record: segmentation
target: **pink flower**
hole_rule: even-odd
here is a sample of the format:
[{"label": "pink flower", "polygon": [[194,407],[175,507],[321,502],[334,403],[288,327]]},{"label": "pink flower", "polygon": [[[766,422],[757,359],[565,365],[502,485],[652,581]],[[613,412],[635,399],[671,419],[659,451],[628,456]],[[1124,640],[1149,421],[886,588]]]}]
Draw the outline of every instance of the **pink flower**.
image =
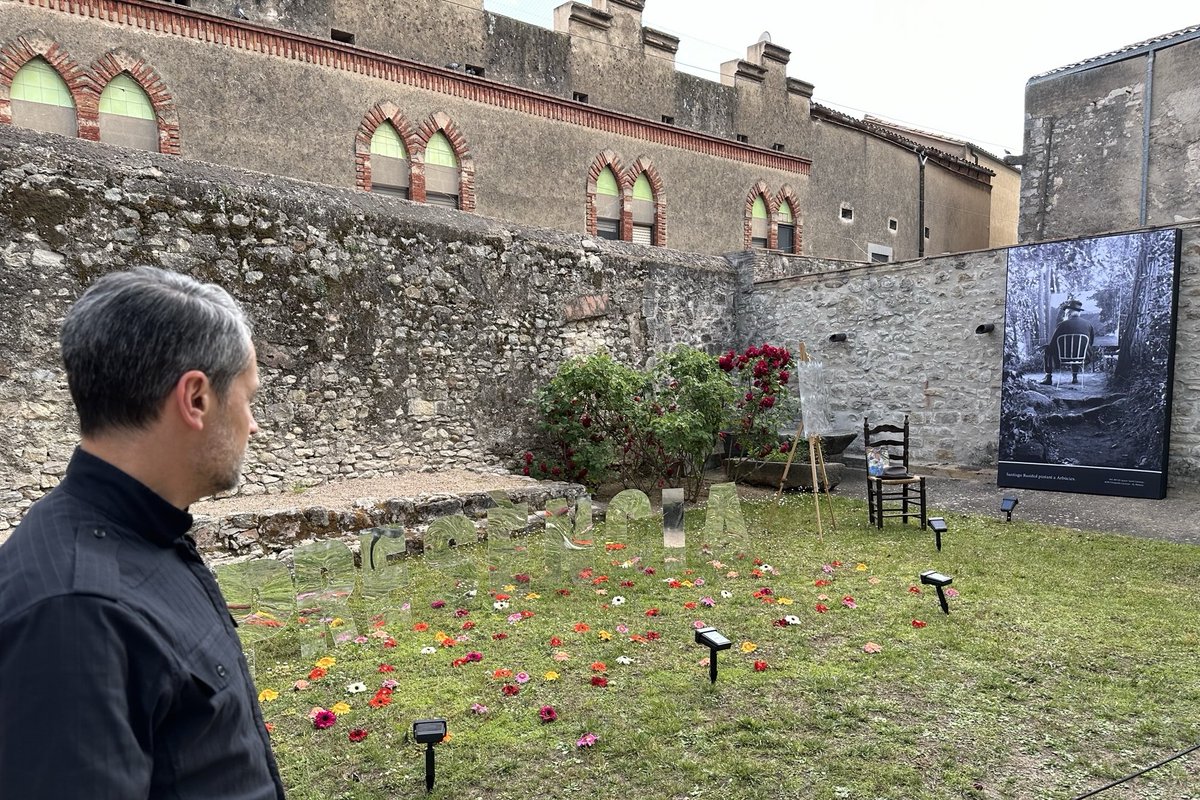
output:
[{"label": "pink flower", "polygon": [[543,723],[547,723],[554,722],[557,718],[557,713],[553,706],[545,705],[539,709],[539,717]]},{"label": "pink flower", "polygon": [[469,709],[474,713],[480,715],[485,715],[489,712],[488,706],[477,703],[473,703]]},{"label": "pink flower", "polygon": [[842,604],[846,607],[852,609],[856,609],[857,605],[853,597],[848,595],[842,598]]},{"label": "pink flower", "polygon": [[313,724],[314,728],[320,730],[332,727],[337,722],[337,716],[331,711],[323,709],[316,713],[313,719]]},{"label": "pink flower", "polygon": [[432,602],[430,607],[434,609],[439,609],[445,607],[446,603],[444,600],[439,599]]},{"label": "pink flower", "polygon": [[581,748],[590,747],[594,745],[598,741],[599,737],[595,734],[591,733],[586,733],[576,741],[577,747]]},{"label": "pink flower", "polygon": [[520,684],[526,683],[531,679],[528,673],[522,671],[515,674],[515,680]]},{"label": "pink flower", "polygon": [[480,662],[483,658],[483,654],[477,651],[472,651],[465,654],[465,659],[470,662]]}]

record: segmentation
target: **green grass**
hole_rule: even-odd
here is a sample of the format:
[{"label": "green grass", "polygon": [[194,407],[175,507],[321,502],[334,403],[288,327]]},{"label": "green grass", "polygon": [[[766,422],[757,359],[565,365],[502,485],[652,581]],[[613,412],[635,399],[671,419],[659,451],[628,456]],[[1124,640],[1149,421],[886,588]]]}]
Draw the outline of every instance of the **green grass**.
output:
[{"label": "green grass", "polygon": [[[503,564],[481,588],[469,618],[454,617],[455,601],[436,611],[428,605],[451,582],[417,558],[409,567],[414,588],[412,611],[388,624],[397,646],[384,649],[380,638],[338,646],[328,675],[301,692],[290,688],[313,667],[312,661],[258,654],[258,685],[281,693],[263,706],[289,796],[295,800],[422,796],[424,749],[406,738],[414,718],[447,717],[453,740],[438,746],[436,798],[1043,798],[1071,798],[1200,740],[1200,602],[1196,594],[1200,547],[951,515],[942,553],[934,551],[932,534],[893,523],[882,531],[866,527],[863,504],[837,501],[838,528],[816,541],[811,497],[791,496],[781,506],[745,504],[750,533],[742,552],[699,552],[702,511],[687,515],[689,552],[685,563],[655,563],[653,576],[600,559],[595,575],[608,575],[604,596],[589,582],[540,576],[513,592],[510,610],[493,611],[489,595],[525,568]],[[1199,753],[1103,794],[1102,798],[1192,798],[1200,781]],[[720,678],[711,686],[691,633],[696,619],[715,625],[736,643],[719,657]],[[951,573],[959,593],[943,616],[933,591],[909,593],[922,569]],[[422,656],[437,630],[456,635],[466,619],[476,622],[467,642]],[[315,731],[307,712],[343,701],[352,706],[331,729]],[[517,696],[505,697],[492,671],[504,668],[531,674]],[[390,706],[368,708],[371,695],[388,676],[399,681]],[[593,661],[605,662],[608,688],[591,686]],[[765,586],[792,605],[766,604],[751,594]],[[756,557],[778,569],[778,576],[750,577]],[[614,556],[626,558],[656,536],[649,531]],[[481,663],[449,666],[470,649],[484,654]],[[542,725],[537,709],[553,704],[559,720]],[[366,741],[351,744],[346,733],[356,726],[370,731]],[[702,587],[668,587],[671,578],[706,581]],[[575,747],[585,731],[600,737],[590,750]],[[505,615],[524,608],[535,616],[510,625]],[[714,597],[716,607],[683,608],[705,596]],[[786,613],[800,617],[800,625],[774,626]],[[367,693],[347,694],[353,680],[367,683]],[[658,641],[629,641],[651,630],[662,634]],[[617,593],[628,599],[622,607],[602,607]],[[486,717],[470,712],[472,702],[489,706]],[[882,645],[879,654],[863,652],[868,641]],[[857,609],[843,607],[844,595],[854,596]],[[824,592],[828,613],[814,610]],[[842,562],[827,576],[821,565]]]}]

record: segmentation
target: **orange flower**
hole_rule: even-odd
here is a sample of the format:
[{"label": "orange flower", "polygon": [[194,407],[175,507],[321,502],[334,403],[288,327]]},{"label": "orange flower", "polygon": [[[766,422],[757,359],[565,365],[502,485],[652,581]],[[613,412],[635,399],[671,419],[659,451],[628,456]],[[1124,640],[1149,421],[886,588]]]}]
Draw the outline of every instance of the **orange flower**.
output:
[{"label": "orange flower", "polygon": [[424,632],[429,628],[429,624],[425,622],[419,622],[413,625],[413,630],[417,632]]},{"label": "orange flower", "polygon": [[513,673],[511,669],[503,668],[505,669],[498,669],[493,672],[493,677],[496,679],[504,679],[512,677]]},{"label": "orange flower", "polygon": [[596,661],[591,664],[591,668],[593,671],[600,672],[606,671],[607,668],[605,662]]},{"label": "orange flower", "polygon": [[325,677],[327,674],[327,670],[320,667],[314,667],[310,672],[308,677],[312,680],[318,680]]},{"label": "orange flower", "polygon": [[574,624],[574,631],[580,633],[586,632],[590,630],[590,626],[588,624],[581,622]]}]

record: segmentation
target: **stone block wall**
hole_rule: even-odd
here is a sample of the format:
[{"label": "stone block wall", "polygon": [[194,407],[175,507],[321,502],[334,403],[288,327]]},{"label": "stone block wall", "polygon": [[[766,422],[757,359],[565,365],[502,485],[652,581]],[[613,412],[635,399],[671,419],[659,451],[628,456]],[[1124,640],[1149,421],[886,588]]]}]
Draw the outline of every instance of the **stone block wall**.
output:
[{"label": "stone block wall", "polygon": [[418,465],[503,465],[529,444],[533,431],[529,400],[565,358],[603,348],[638,367],[655,353],[681,341],[720,350],[734,342],[734,273],[724,259],[501,224],[478,216],[372,195],[35,133],[0,126],[0,308],[6,321],[0,335],[0,532],[61,476],[78,435],[56,347],[58,330],[69,304],[100,274],[140,264],[156,265],[224,285],[254,315],[262,385],[258,415],[261,433],[252,440],[242,493],[287,491],[338,477],[371,477]]}]

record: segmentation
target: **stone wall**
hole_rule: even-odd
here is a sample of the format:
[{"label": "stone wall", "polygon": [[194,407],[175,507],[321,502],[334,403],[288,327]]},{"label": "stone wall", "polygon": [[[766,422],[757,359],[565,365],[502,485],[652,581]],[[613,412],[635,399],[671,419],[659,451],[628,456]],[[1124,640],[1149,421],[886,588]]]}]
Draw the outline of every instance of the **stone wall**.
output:
[{"label": "stone wall", "polygon": [[[888,264],[853,264],[776,256],[743,266],[743,273],[756,279],[744,283],[737,331],[740,344],[768,341],[794,347],[803,341],[812,357],[824,364],[837,424],[845,431],[861,430],[863,417],[897,422],[909,413],[913,430],[914,458],[919,464],[994,468],[997,452],[1007,250],[1001,249]],[[1200,478],[1200,360],[1194,356],[1200,349],[1200,225],[1182,226],[1183,237],[1169,469],[1170,485],[1195,484]],[[982,322],[995,324],[995,332],[980,335],[973,332]],[[829,342],[833,333],[846,333],[846,342]]]},{"label": "stone wall", "polygon": [[255,316],[262,388],[258,414],[261,430],[248,452],[245,493],[286,491],[337,477],[373,476],[412,466],[504,464],[529,442],[532,431],[528,401],[565,358],[603,348],[639,367],[654,353],[681,341],[718,350],[734,342],[735,275],[724,259],[501,224],[486,218],[397,200],[0,126],[0,308],[6,321],[0,333],[0,531],[59,479],[76,439],[76,426],[58,359],[57,336],[64,312],[89,282],[107,271],[149,263],[221,283]]}]

